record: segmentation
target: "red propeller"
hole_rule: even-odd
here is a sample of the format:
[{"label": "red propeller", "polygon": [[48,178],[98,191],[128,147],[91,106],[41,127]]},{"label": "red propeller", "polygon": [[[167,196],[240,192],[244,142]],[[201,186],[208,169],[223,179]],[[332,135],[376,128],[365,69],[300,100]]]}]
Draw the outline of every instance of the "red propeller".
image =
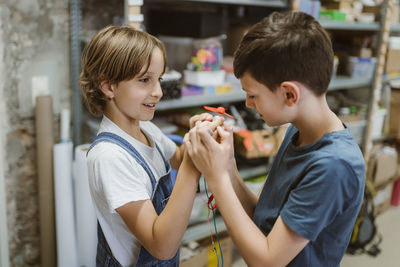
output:
[{"label": "red propeller", "polygon": [[235,118],[231,115],[227,114],[225,109],[224,107],[220,107],[216,108],[207,106],[203,106],[204,108],[205,109],[209,111],[215,112],[220,114],[225,115],[229,117],[234,119]]}]

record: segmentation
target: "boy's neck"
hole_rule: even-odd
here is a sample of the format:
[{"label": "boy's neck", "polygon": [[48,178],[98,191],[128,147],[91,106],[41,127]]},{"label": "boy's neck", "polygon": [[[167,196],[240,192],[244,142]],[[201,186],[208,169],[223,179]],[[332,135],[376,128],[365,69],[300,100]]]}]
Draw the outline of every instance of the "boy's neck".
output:
[{"label": "boy's neck", "polygon": [[344,129],[343,125],[339,118],[330,110],[324,96],[310,100],[313,103],[304,103],[302,111],[297,118],[293,123],[295,127],[299,130],[298,146],[304,146],[315,142],[322,138],[326,134],[332,132],[339,131]]},{"label": "boy's neck", "polygon": [[104,115],[105,115],[114,123],[121,129],[129,135],[139,141],[148,146],[151,146],[151,143],[147,136],[144,134],[140,127],[140,124],[138,120],[130,120],[124,117],[120,116],[116,116],[112,113],[108,112],[105,112]]}]

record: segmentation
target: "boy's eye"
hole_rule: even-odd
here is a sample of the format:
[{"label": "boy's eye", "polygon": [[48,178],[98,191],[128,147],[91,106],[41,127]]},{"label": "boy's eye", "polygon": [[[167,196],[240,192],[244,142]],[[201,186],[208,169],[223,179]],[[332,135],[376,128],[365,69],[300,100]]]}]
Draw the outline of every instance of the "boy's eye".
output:
[{"label": "boy's eye", "polygon": [[149,81],[149,78],[142,78],[138,80],[140,81],[138,82],[142,82],[145,83]]},{"label": "boy's eye", "polygon": [[250,99],[254,99],[256,97],[252,95],[249,95],[248,98]]}]

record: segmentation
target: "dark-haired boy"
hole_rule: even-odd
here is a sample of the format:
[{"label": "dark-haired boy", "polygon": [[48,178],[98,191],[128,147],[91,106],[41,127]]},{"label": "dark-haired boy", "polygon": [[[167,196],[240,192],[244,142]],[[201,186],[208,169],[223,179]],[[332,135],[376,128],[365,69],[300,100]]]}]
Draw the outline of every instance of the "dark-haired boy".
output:
[{"label": "dark-haired boy", "polygon": [[254,109],[269,126],[277,126],[287,123],[291,123],[260,194],[256,196],[250,192],[239,175],[235,164],[231,129],[216,128],[220,136],[218,143],[211,137],[207,125],[199,124],[191,130],[185,144],[195,165],[203,174],[216,200],[231,237],[248,266],[339,266],[350,239],[354,224],[362,201],[364,185],[365,165],[362,154],[347,128],[330,109],[326,101],[326,94],[332,73],[333,63],[333,52],[330,38],[327,33],[313,17],[301,12],[293,13],[274,13],[253,26],[245,36],[235,54],[234,63],[234,73],[239,78],[246,95],[246,105]]}]

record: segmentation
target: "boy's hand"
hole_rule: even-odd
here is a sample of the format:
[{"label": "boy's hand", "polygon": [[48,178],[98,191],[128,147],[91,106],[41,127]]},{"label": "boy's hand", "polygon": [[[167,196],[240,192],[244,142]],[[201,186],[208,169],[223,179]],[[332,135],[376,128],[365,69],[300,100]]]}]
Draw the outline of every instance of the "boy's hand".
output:
[{"label": "boy's hand", "polygon": [[190,125],[190,129],[191,129],[197,124],[195,123],[206,121],[212,122],[214,118],[210,113],[204,112],[206,113],[199,114],[192,117],[191,117],[189,121]]},{"label": "boy's hand", "polygon": [[[203,114],[196,115],[191,118],[190,121],[191,128],[192,128],[196,125],[203,123],[209,127],[212,132],[213,130],[213,138],[217,138],[218,133],[217,135],[216,128],[219,126],[223,125],[224,121],[225,121],[223,117],[219,116],[215,117],[215,120],[214,118],[211,114],[207,113],[203,113]],[[193,168],[197,173],[198,171],[196,168],[193,164],[192,160],[188,154],[187,155],[187,151],[185,148],[185,141],[188,137],[188,132],[184,137],[184,141],[180,148],[180,152],[183,158],[181,162],[188,166],[186,167]]]},{"label": "boy's hand", "polygon": [[217,128],[218,142],[212,137],[213,131],[207,122],[197,124],[193,129],[191,129],[188,135],[184,140],[185,146],[194,164],[199,171],[202,172],[211,190],[218,184],[222,173],[226,172],[229,174],[233,172],[234,165],[233,148],[233,140],[232,127],[225,129],[219,125]]},{"label": "boy's hand", "polygon": [[[185,149],[183,157],[182,165],[184,165],[196,174],[196,176],[199,180],[201,174],[200,172],[193,163],[193,162],[190,156],[187,151],[187,149]],[[184,137],[184,141],[185,143],[185,139],[189,138],[187,133]]]}]

